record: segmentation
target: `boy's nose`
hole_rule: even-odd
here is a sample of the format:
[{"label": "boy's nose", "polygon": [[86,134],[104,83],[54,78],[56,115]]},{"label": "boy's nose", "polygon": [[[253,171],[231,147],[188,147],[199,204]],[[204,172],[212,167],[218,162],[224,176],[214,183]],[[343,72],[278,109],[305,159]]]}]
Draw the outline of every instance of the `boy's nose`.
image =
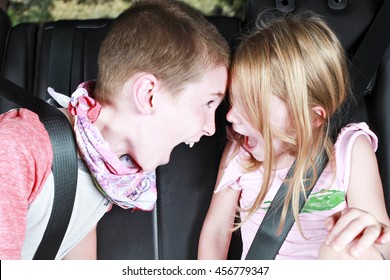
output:
[{"label": "boy's nose", "polygon": [[216,130],[215,122],[215,118],[213,114],[212,117],[209,117],[206,122],[203,128],[203,130],[207,136],[211,136],[215,134]]}]

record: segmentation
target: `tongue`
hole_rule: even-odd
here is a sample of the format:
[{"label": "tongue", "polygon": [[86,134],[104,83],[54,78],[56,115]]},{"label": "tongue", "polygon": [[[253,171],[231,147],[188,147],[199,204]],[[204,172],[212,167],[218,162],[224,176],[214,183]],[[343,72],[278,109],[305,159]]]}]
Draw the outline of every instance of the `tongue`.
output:
[{"label": "tongue", "polygon": [[256,146],[258,141],[257,140],[256,138],[247,136],[246,139],[246,144],[248,148],[252,148]]}]

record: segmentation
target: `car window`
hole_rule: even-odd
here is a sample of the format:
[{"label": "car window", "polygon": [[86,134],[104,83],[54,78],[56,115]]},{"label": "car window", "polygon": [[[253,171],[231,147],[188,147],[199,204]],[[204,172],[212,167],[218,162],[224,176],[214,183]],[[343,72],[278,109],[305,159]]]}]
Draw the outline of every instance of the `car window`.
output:
[{"label": "car window", "polygon": [[[114,18],[131,5],[132,0],[0,0],[0,7],[6,7],[8,13],[11,19],[13,25],[23,22],[35,22],[40,23],[64,19],[78,19],[101,18]],[[206,15],[221,15],[233,17],[242,17],[244,9],[245,0],[182,0],[198,9]]]}]

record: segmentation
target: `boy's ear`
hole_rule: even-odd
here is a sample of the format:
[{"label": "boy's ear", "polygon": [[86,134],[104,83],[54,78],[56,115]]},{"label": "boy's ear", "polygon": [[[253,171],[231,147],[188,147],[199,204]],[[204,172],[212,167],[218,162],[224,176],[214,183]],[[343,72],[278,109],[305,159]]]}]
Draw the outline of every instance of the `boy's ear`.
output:
[{"label": "boy's ear", "polygon": [[148,73],[142,73],[135,78],[132,87],[133,97],[134,103],[136,107],[141,113],[146,114],[152,114],[154,107],[154,97],[156,90],[158,82],[157,78],[153,75]]},{"label": "boy's ear", "polygon": [[313,113],[314,112],[313,124],[316,128],[317,127],[321,125],[322,125],[325,120],[327,116],[325,109],[321,106],[314,106],[312,109]]}]

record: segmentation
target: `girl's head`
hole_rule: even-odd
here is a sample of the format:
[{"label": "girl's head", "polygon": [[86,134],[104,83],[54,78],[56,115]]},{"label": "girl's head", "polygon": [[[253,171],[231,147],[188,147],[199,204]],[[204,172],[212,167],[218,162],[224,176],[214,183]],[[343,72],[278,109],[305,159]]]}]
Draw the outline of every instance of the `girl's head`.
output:
[{"label": "girl's head", "polygon": [[[264,137],[268,135],[269,140],[280,139],[289,147],[288,151],[295,155],[303,149],[308,148],[312,149],[314,139],[321,148],[325,140],[329,119],[341,105],[349,91],[348,73],[344,51],[335,35],[321,18],[308,12],[293,15],[287,15],[280,17],[259,18],[258,25],[252,33],[242,40],[234,55],[231,69],[230,100],[233,108],[240,112]],[[271,125],[270,119],[276,114],[280,114],[274,104],[276,100],[281,100],[286,107],[288,114],[283,132]]]},{"label": "girl's head", "polygon": [[143,72],[154,74],[164,85],[166,91],[174,95],[183,90],[187,84],[199,81],[203,73],[207,70],[220,66],[228,67],[230,63],[230,50],[226,41],[212,24],[200,13],[183,2],[169,0],[144,0],[142,1],[133,1],[132,6],[116,19],[101,46],[98,59],[99,69],[96,90],[96,97],[100,102],[109,101],[121,90],[123,83],[136,73]]},{"label": "girl's head", "polygon": [[[241,144],[251,152],[252,157],[248,162],[250,167],[259,167],[261,163],[265,170],[265,180],[259,200],[263,199],[270,182],[270,171],[274,168],[278,168],[278,163],[289,157],[296,159],[295,175],[290,182],[291,189],[298,193],[303,187],[301,183],[307,168],[313,166],[313,162],[325,147],[330,156],[332,144],[328,134],[329,119],[340,106],[349,92],[349,81],[347,65],[344,51],[336,36],[321,17],[308,12],[279,16],[260,16],[256,27],[249,36],[243,38],[234,55],[231,68],[230,97],[232,108],[227,117],[233,124],[233,129],[246,137],[242,137]],[[252,134],[243,134],[239,124],[235,123],[237,115],[253,129]],[[263,151],[261,157],[256,151]]]}]

